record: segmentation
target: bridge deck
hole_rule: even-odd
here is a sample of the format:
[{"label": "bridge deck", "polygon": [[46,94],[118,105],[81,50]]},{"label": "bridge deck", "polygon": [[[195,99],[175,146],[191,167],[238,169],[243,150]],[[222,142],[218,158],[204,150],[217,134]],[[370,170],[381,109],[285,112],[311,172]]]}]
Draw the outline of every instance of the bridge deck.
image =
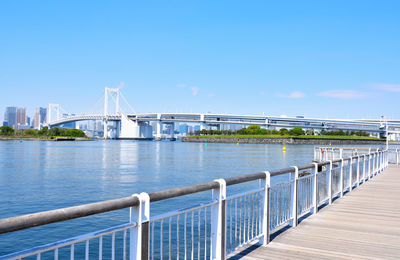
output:
[{"label": "bridge deck", "polygon": [[296,228],[291,228],[274,238],[267,247],[261,247],[251,246],[230,258],[247,260],[258,259],[400,259],[400,166],[389,166],[389,168],[385,171],[346,195],[341,199],[336,200],[333,204],[324,208],[317,214],[304,219]]}]

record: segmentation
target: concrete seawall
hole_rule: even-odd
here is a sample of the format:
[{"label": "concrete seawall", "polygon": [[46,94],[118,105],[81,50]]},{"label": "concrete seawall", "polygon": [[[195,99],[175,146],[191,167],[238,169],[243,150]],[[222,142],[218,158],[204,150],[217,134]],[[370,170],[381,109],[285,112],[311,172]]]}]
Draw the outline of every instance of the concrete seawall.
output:
[{"label": "concrete seawall", "polygon": [[385,144],[385,140],[376,140],[354,139],[314,139],[310,138],[290,137],[265,138],[261,137],[246,138],[240,137],[241,138],[229,137],[216,137],[209,136],[205,137],[183,137],[182,140],[184,142],[197,142],[220,143],[235,143],[262,144],[280,144],[284,143],[291,144],[303,144],[326,145],[330,144],[335,145],[350,145],[357,144],[374,145]]}]

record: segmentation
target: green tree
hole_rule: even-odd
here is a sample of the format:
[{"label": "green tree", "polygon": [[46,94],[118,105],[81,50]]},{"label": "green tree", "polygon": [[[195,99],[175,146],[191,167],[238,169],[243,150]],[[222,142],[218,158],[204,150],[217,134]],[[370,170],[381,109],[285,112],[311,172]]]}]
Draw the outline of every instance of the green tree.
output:
[{"label": "green tree", "polygon": [[1,127],[0,128],[0,135],[7,136],[11,136],[14,134],[15,130],[12,128],[8,126],[3,126]]},{"label": "green tree", "polygon": [[247,134],[256,135],[261,134],[261,127],[258,125],[249,125],[251,126],[247,127]]},{"label": "green tree", "polygon": [[279,134],[283,136],[284,135],[288,135],[289,133],[288,129],[284,128],[282,128],[279,130]]},{"label": "green tree", "polygon": [[304,130],[302,128],[298,127],[296,127],[292,128],[289,132],[290,135],[298,136],[300,135],[304,135]]},{"label": "green tree", "polygon": [[46,135],[48,134],[48,129],[49,128],[46,127],[42,128],[42,129],[38,131],[38,135],[43,135],[41,136]]},{"label": "green tree", "polygon": [[33,129],[25,129],[24,131],[24,135],[30,136],[34,136],[36,133],[37,132]]},{"label": "green tree", "polygon": [[86,137],[85,133],[83,131],[76,129],[66,129],[64,135],[70,137]]},{"label": "green tree", "polygon": [[247,135],[248,133],[248,132],[247,128],[243,128],[238,130],[237,129],[236,134],[243,135]]}]

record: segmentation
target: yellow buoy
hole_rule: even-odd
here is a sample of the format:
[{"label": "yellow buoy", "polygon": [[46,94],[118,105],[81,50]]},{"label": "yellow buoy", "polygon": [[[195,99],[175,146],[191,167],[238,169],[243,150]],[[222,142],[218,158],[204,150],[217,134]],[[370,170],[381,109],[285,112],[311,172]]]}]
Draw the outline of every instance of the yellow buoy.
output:
[{"label": "yellow buoy", "polygon": [[236,144],[238,147],[239,143],[239,142],[237,142]]},{"label": "yellow buoy", "polygon": [[285,152],[286,152],[286,147],[284,142],[283,145],[282,151]]}]

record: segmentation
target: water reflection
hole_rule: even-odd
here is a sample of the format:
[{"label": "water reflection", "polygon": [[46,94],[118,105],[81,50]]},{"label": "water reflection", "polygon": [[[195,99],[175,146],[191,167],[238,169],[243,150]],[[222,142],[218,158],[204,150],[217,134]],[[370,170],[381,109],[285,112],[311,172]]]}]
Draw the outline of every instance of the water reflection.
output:
[{"label": "water reflection", "polygon": [[[126,196],[144,191],[149,192],[205,182],[220,178],[224,178],[309,163],[313,158],[313,145],[287,145],[287,153],[282,153],[282,145],[208,144],[206,148],[204,143],[158,142],[117,141],[69,142],[23,142],[5,141],[0,143],[0,218],[13,216]],[[10,249],[6,241],[25,241],[24,246],[36,245],[52,241],[57,237],[65,238],[74,235],[81,234],[124,222],[128,219],[128,212],[122,211],[83,219],[61,223],[56,232],[52,229],[40,228],[41,236],[33,235],[36,231],[19,232],[0,237],[0,250],[15,251],[23,245],[15,242]],[[210,199],[210,191],[152,205],[152,214]],[[243,186],[231,187],[238,190]]]}]

